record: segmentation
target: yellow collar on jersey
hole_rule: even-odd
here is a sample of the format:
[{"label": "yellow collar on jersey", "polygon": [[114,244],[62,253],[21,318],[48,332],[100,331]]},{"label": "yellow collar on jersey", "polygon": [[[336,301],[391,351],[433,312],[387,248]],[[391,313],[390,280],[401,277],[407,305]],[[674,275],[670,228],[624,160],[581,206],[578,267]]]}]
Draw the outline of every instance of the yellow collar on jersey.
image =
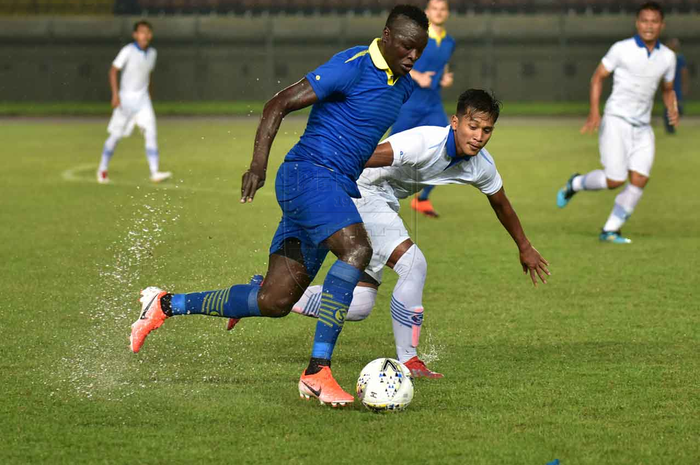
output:
[{"label": "yellow collar on jersey", "polygon": [[437,44],[438,48],[440,45],[442,40],[446,37],[446,31],[443,27],[442,32],[438,34],[433,28],[431,24],[429,27],[428,34],[429,32],[429,38],[431,38],[435,40]]},{"label": "yellow collar on jersey", "polygon": [[398,81],[399,77],[394,75],[382,54],[379,48],[379,44],[380,38],[376,38],[370,45],[368,50],[373,63],[375,67],[386,72],[387,78],[387,84],[392,86]]}]

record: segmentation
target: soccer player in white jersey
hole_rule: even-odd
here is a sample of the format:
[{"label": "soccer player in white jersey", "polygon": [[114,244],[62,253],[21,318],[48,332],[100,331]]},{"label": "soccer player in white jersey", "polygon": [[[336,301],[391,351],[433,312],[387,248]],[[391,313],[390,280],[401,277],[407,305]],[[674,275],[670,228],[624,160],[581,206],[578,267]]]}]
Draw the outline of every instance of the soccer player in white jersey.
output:
[{"label": "soccer player in white jersey", "polygon": [[[500,111],[500,102],[483,90],[469,89],[459,97],[456,114],[451,117],[451,124],[445,127],[422,126],[392,135],[377,147],[357,183],[363,197],[354,200],[371,239],[373,254],[369,265],[355,291],[346,317],[348,321],[363,320],[369,315],[374,305],[384,266],[391,268],[400,276],[391,298],[391,316],[398,358],[410,369],[414,377],[442,378],[441,374],[431,371],[416,354],[424,312],[422,297],[427,271],[426,258],[410,237],[399,215],[399,200],[411,196],[425,187],[449,184],[473,185],[486,195],[499,220],[516,243],[523,272],[529,273],[533,284],[537,286],[537,277],[545,284],[549,264],[532,245],[525,235],[518,218],[505,193],[501,177],[491,156],[484,147],[490,139]],[[293,308],[294,312],[317,318],[322,295],[322,286],[311,286]]]},{"label": "soccer player in white jersey", "polygon": [[[123,47],[113,62],[109,74],[109,80],[112,93],[111,103],[113,112],[108,128],[109,136],[104,145],[100,162],[97,172],[97,182],[102,183],[109,183],[108,165],[120,138],[130,136],[136,124],[141,130],[145,139],[145,149],[149,167],[151,181],[160,182],[171,177],[172,173],[159,171],[159,154],[157,142],[156,119],[149,93],[150,75],[156,64],[157,52],[150,44],[153,35],[151,23],[142,20],[135,23],[132,36],[135,41]],[[118,84],[118,75],[121,71],[121,76]]]},{"label": "soccer player in white jersey", "polygon": [[[673,87],[677,56],[671,50],[659,42],[660,35],[665,26],[663,10],[657,2],[647,2],[638,9],[636,20],[637,35],[615,43],[603,58],[593,75],[590,87],[590,113],[581,133],[592,132],[600,127],[599,140],[600,159],[603,169],[594,170],[584,175],[574,174],[557,193],[557,205],[561,208],[565,207],[576,192],[618,188],[626,183],[624,189],[616,196],[614,206],[599,236],[601,241],[620,244],[632,243],[620,233],[620,229],[631,215],[642,196],[643,190],[649,179],[655,153],[654,134],[650,124],[653,101],[659,82],[663,78],[663,101],[668,113],[669,122],[674,126],[678,125],[679,116],[676,97]],[[613,78],[612,94],[607,100],[602,121],[598,110],[603,80],[612,74]]]}]

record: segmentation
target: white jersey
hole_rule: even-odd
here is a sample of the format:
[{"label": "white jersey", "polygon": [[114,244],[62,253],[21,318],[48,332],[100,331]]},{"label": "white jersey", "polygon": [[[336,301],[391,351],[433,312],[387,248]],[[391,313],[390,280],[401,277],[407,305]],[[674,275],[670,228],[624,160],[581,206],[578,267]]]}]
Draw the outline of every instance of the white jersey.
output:
[{"label": "white jersey", "polygon": [[419,191],[428,185],[463,184],[473,185],[486,195],[493,195],[502,188],[502,179],[490,154],[484,148],[473,157],[456,158],[456,149],[453,132],[450,126],[445,127],[421,126],[391,136],[384,141],[390,143],[395,158],[391,167],[365,169],[357,182],[362,196],[381,195],[397,212],[399,207],[398,199],[405,198]]},{"label": "white jersey", "polygon": [[137,44],[134,42],[123,47],[113,62],[112,65],[121,71],[119,95],[123,106],[135,107],[139,107],[145,103],[150,98],[148,92],[151,71],[155,68],[157,52],[153,47],[149,47],[145,50],[140,49]]},{"label": "white jersey", "polygon": [[631,124],[636,126],[649,125],[655,92],[661,79],[668,83],[674,81],[676,64],[676,57],[674,52],[659,42],[651,53],[638,35],[628,39],[616,42],[602,59],[602,63],[606,70],[613,73],[613,82],[612,93],[606,102],[604,114],[623,118]]}]

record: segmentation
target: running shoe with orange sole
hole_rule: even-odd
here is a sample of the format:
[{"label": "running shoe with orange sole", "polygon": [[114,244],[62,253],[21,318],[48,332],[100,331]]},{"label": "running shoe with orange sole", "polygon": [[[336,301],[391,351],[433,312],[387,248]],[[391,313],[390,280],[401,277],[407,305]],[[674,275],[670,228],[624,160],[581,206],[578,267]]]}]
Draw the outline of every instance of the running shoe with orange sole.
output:
[{"label": "running shoe with orange sole", "polygon": [[412,209],[425,215],[426,216],[434,218],[440,217],[433,207],[431,201],[428,199],[424,200],[420,200],[417,195],[412,198],[410,205]]},{"label": "running shoe with orange sole", "polygon": [[301,376],[298,384],[300,397],[306,399],[317,398],[321,404],[329,404],[333,407],[343,406],[354,402],[354,397],[342,389],[333,377],[331,371],[330,367],[324,366],[318,373],[311,375],[307,375],[305,370]]},{"label": "running shoe with orange sole", "polygon": [[443,374],[431,371],[425,364],[425,363],[416,356],[403,363],[410,371],[413,378],[422,378],[439,379],[444,377]]},{"label": "running shoe with orange sole", "polygon": [[168,293],[156,287],[149,287],[141,291],[141,296],[139,300],[142,304],[142,308],[140,316],[131,326],[130,345],[131,349],[134,353],[138,353],[149,333],[155,329],[159,328],[168,317],[162,310],[161,305],[161,298]]}]

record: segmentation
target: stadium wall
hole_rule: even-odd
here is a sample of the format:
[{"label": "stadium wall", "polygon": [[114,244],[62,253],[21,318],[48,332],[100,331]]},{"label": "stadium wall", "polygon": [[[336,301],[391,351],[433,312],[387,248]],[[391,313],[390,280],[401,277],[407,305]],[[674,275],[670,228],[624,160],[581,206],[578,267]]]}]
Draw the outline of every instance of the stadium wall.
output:
[{"label": "stadium wall", "polygon": [[[358,44],[367,44],[381,31],[384,18],[377,16],[279,16],[250,17],[200,16],[146,18],[154,24],[154,45],[159,51],[158,65],[153,76],[153,99],[173,101],[265,100],[282,87],[295,81],[340,50]],[[483,87],[495,90],[501,98],[513,101],[586,101],[590,76],[611,43],[634,34],[633,16],[626,14],[590,15],[546,14],[473,14],[452,16],[447,31],[456,38],[458,46],[451,64],[455,72],[455,85],[444,93],[447,101],[452,100],[466,87]],[[0,19],[0,101],[105,101],[109,99],[107,72],[121,45],[129,41],[132,27],[138,17],[28,17]],[[692,75],[696,75],[700,56],[700,14],[668,15],[665,37],[679,37]]]}]

